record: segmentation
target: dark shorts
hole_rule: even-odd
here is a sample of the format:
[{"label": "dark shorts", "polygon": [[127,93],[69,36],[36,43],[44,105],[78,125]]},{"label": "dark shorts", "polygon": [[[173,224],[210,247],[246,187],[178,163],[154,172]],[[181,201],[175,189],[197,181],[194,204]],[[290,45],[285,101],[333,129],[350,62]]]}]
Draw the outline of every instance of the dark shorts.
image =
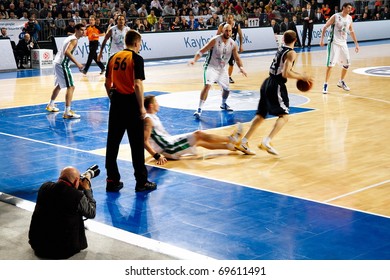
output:
[{"label": "dark shorts", "polygon": [[264,119],[268,114],[277,116],[289,114],[289,101],[287,89],[284,81],[281,81],[277,79],[272,77],[267,77],[269,78],[265,79],[260,89],[260,98],[256,114],[261,115]]}]

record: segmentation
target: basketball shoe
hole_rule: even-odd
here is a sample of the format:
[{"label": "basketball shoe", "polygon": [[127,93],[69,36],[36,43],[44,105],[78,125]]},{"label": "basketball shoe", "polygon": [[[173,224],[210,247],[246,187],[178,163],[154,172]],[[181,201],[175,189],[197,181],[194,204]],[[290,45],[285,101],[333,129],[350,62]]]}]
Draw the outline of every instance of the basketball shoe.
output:
[{"label": "basketball shoe", "polygon": [[258,146],[259,149],[266,151],[271,154],[275,155],[279,155],[279,153],[272,147],[270,142],[268,142],[263,139],[263,140]]},{"label": "basketball shoe", "polygon": [[248,142],[246,142],[238,141],[240,142],[235,145],[235,149],[240,151],[244,153],[244,154],[251,155],[255,155],[256,153],[250,149]]},{"label": "basketball shoe", "polygon": [[69,112],[65,112],[63,115],[63,118],[66,119],[79,119],[80,117],[80,115],[75,113],[74,111],[70,110]]},{"label": "basketball shoe", "polygon": [[197,111],[195,111],[193,115],[196,119],[200,119],[202,113],[202,109],[200,108],[198,108]]},{"label": "basketball shoe", "polygon": [[56,107],[55,103],[53,106],[49,105],[46,106],[46,110],[50,112],[57,112],[60,110]]},{"label": "basketball shoe", "polygon": [[223,110],[228,111],[232,111],[234,110],[230,108],[230,106],[225,103],[221,104],[220,108]]},{"label": "basketball shoe", "polygon": [[337,84],[337,86],[341,88],[346,91],[350,91],[350,89],[343,80],[340,80]]}]

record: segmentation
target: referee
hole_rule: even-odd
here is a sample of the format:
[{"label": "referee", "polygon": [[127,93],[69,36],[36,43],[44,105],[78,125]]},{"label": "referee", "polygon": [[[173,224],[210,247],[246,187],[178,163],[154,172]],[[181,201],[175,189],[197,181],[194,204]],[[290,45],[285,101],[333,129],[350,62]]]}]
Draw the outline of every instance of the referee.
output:
[{"label": "referee", "polygon": [[105,85],[106,91],[110,99],[110,104],[106,153],[106,163],[107,177],[106,192],[117,192],[124,186],[121,181],[117,163],[117,158],[121,141],[126,130],[132,153],[132,160],[136,184],[135,191],[138,192],[156,190],[157,184],[147,180],[148,173],[145,165],[144,146],[144,119],[146,112],[143,104],[144,100],[143,80],[145,79],[144,68],[144,60],[138,53],[141,47],[141,36],[136,30],[130,30],[126,33],[125,40],[126,48],[110,57],[108,61],[107,66]]}]

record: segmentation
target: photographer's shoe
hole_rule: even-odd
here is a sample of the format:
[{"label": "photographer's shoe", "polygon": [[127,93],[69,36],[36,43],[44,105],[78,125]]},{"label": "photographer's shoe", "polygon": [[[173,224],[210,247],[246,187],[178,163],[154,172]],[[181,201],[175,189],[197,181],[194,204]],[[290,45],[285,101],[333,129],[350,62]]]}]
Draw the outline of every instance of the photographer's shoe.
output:
[{"label": "photographer's shoe", "polygon": [[157,188],[157,184],[156,183],[147,181],[145,184],[146,185],[141,186],[137,184],[135,190],[135,192],[152,191],[156,189]]},{"label": "photographer's shoe", "polygon": [[119,181],[107,180],[106,187],[106,192],[119,192],[123,187],[123,182]]}]

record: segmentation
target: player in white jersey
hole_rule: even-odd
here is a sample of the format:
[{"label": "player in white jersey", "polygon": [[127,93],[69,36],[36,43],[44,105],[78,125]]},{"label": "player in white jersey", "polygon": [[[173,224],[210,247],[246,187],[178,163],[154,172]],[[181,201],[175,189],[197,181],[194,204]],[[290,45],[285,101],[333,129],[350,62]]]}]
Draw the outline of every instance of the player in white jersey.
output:
[{"label": "player in white jersey", "polygon": [[73,94],[75,89],[73,78],[71,70],[69,66],[70,60],[78,67],[80,71],[85,67],[74,58],[73,53],[77,46],[78,39],[85,35],[85,26],[81,23],[75,25],[75,33],[66,38],[63,43],[62,48],[58,50],[54,60],[54,67],[55,87],[53,91],[51,96],[51,100],[45,109],[50,112],[58,112],[59,110],[56,106],[54,102],[59,93],[62,88],[67,88],[66,92],[65,101],[65,111],[62,118],[69,119],[76,119],[80,118],[80,115],[74,113],[71,109],[71,103],[73,98]]},{"label": "player in white jersey", "polygon": [[110,39],[110,43],[108,53],[108,58],[114,54],[124,49],[125,45],[125,37],[126,33],[131,29],[129,27],[125,25],[125,17],[122,15],[118,15],[117,21],[117,25],[112,26],[107,32],[101,46],[98,56],[98,61],[100,61],[102,57],[102,53],[105,47],[108,40]]},{"label": "player in white jersey", "polygon": [[154,95],[147,95],[144,100],[145,108],[147,113],[144,122],[144,142],[145,148],[156,160],[158,165],[162,165],[166,163],[167,159],[180,159],[181,156],[189,154],[193,155],[196,154],[196,146],[200,146],[209,149],[225,149],[233,151],[235,150],[234,146],[240,141],[240,136],[242,132],[242,125],[238,123],[236,131],[229,136],[223,136],[206,133],[202,131],[197,131],[185,135],[177,136],[170,135],[165,129],[157,115],[159,109],[159,105]]},{"label": "player in white jersey", "polygon": [[203,105],[207,98],[209,90],[214,83],[218,83],[222,89],[222,102],[220,108],[227,111],[233,111],[226,103],[228,97],[230,92],[229,87],[229,77],[226,65],[233,54],[235,60],[241,72],[245,77],[247,74],[243,67],[243,64],[238,52],[238,47],[235,41],[231,38],[232,28],[230,24],[225,24],[221,34],[214,37],[196,53],[193,59],[188,63],[192,65],[198,60],[199,60],[204,53],[209,52],[204,64],[204,86],[201,92],[198,110],[193,114],[198,120],[201,115]]},{"label": "player in white jersey", "polygon": [[352,3],[344,3],[342,7],[342,12],[334,14],[327,22],[322,30],[320,41],[320,46],[324,46],[324,38],[327,28],[331,26],[330,37],[329,35],[327,50],[327,60],[326,65],[327,67],[325,81],[323,87],[323,93],[328,94],[328,81],[330,77],[332,67],[337,63],[343,66],[342,67],[341,76],[337,86],[347,91],[351,90],[344,81],[348,69],[350,65],[350,56],[347,44],[347,38],[350,34],[355,44],[355,52],[359,52],[359,47],[352,23],[353,21],[351,16],[349,15],[352,9]]}]

